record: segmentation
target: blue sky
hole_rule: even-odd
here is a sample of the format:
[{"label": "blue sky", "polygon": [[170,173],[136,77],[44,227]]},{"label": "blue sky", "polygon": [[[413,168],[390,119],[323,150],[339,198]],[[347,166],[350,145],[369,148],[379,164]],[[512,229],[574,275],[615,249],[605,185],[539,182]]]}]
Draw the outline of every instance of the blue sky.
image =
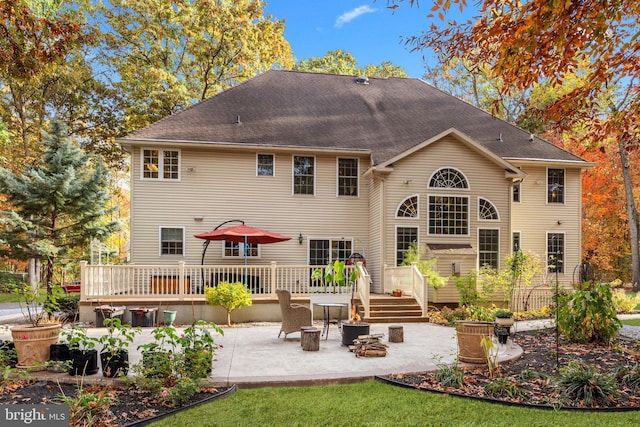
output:
[{"label": "blue sky", "polygon": [[[409,6],[407,1],[393,11],[387,8],[386,0],[373,1],[369,0],[266,0],[266,13],[286,21],[285,37],[291,45],[296,60],[311,57],[321,57],[331,50],[341,49],[350,53],[358,60],[358,66],[377,64],[387,60],[404,67],[410,77],[419,78],[424,74],[424,63],[421,52],[410,52],[409,47],[405,46],[402,39],[419,34],[433,23],[440,26],[442,22],[437,18],[427,18],[432,4],[429,0],[420,1],[420,8]],[[436,65],[432,58],[427,58],[430,65]]]}]

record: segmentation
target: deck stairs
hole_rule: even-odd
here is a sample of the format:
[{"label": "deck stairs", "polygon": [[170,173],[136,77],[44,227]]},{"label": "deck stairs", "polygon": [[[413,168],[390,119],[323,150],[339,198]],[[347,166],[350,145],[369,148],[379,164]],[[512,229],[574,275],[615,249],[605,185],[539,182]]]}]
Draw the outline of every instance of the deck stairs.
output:
[{"label": "deck stairs", "polygon": [[[422,316],[422,310],[420,306],[414,298],[410,296],[395,297],[389,296],[377,296],[370,299],[370,316],[362,320],[372,323],[398,323],[421,322],[428,322],[428,318]],[[363,306],[356,301],[359,313],[363,313]]]}]

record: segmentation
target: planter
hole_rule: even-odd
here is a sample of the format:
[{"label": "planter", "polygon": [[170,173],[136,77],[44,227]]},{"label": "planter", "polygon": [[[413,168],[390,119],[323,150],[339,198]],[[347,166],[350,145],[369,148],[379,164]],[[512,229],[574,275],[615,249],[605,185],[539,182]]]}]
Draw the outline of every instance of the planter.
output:
[{"label": "planter", "polygon": [[496,329],[495,333],[498,339],[499,344],[506,344],[508,339],[509,333],[509,332],[506,328],[502,327],[496,327]]},{"label": "planter", "polygon": [[99,369],[98,364],[98,353],[96,349],[89,350],[70,350],[71,358],[71,366],[69,370],[69,375],[92,375],[97,373]]},{"label": "planter", "polygon": [[486,358],[484,350],[482,347],[481,342],[484,337],[491,337],[494,332],[494,324],[491,322],[460,321],[455,323],[458,348],[458,359],[462,362],[476,364],[486,364]]},{"label": "planter", "polygon": [[392,296],[397,297],[402,297],[403,293],[404,292],[400,290],[398,291],[392,291]]},{"label": "planter", "polygon": [[356,338],[361,335],[368,335],[370,332],[370,325],[367,323],[341,323],[342,333],[342,345],[347,346],[351,346]]},{"label": "planter", "polygon": [[50,359],[50,345],[58,342],[60,326],[60,324],[38,326],[24,325],[15,326],[11,330],[11,332],[18,360],[16,366],[18,368],[36,370],[42,370],[46,369],[45,363]]},{"label": "planter", "polygon": [[68,344],[62,343],[50,344],[50,361],[66,361],[71,360],[70,350]]},{"label": "planter", "polygon": [[129,365],[129,355],[127,351],[122,351],[117,353],[105,352],[100,353],[100,359],[103,375],[104,377],[112,378],[121,374],[125,375],[128,373]]},{"label": "planter", "polygon": [[110,318],[118,317],[120,320],[122,322],[126,306],[114,306],[105,305],[94,308],[94,312],[96,313],[96,319],[95,323],[96,327],[104,327],[104,320]]},{"label": "planter", "polygon": [[512,327],[515,322],[514,318],[512,317],[508,317],[510,318],[495,318],[495,322],[498,326],[507,327]]},{"label": "planter", "polygon": [[177,311],[169,310],[164,310],[165,322],[166,326],[173,326],[176,317]]}]

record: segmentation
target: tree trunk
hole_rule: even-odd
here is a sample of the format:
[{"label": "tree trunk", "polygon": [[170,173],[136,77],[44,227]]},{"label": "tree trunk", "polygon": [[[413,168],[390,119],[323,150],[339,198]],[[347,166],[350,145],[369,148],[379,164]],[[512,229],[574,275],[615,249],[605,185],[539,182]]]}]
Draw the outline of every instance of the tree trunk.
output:
[{"label": "tree trunk", "polygon": [[638,213],[633,194],[633,184],[630,170],[630,166],[626,152],[626,143],[624,138],[620,138],[619,143],[619,152],[621,161],[625,192],[626,206],[628,215],[631,251],[632,259],[632,283],[634,292],[640,291],[640,261],[639,238],[639,230]]},{"label": "tree trunk", "polygon": [[37,288],[38,276],[37,271],[38,273],[38,269],[36,267],[36,259],[32,258],[28,260],[27,273],[28,286],[35,292]]}]

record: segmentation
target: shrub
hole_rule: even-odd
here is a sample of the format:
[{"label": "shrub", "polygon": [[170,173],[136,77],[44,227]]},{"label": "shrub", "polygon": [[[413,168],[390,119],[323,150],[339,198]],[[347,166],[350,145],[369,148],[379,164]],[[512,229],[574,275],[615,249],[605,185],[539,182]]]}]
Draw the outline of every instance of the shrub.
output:
[{"label": "shrub", "polygon": [[426,277],[428,285],[432,286],[436,289],[445,285],[449,278],[440,275],[437,271],[435,267],[438,258],[427,260],[422,259],[425,251],[424,248],[420,247],[415,240],[406,251],[401,265],[406,267],[416,262],[416,266],[420,273]]},{"label": "shrub", "polygon": [[599,342],[607,343],[616,336],[622,326],[618,318],[612,298],[612,291],[608,284],[589,284],[580,289],[576,290],[573,294],[561,296],[559,300],[559,318],[558,325],[561,331],[569,341],[578,343]]},{"label": "shrub", "polygon": [[231,313],[236,309],[243,307],[252,305],[251,292],[240,282],[231,283],[227,282],[222,282],[214,287],[209,287],[205,289],[205,297],[208,303],[215,306],[218,305],[224,307],[227,312],[227,324],[231,326]]},{"label": "shrub", "polygon": [[460,296],[460,304],[464,306],[468,306],[478,304],[482,301],[481,295],[477,289],[476,282],[476,273],[472,271],[463,276],[458,277],[455,281],[455,286]]},{"label": "shrub", "polygon": [[458,307],[453,310],[446,306],[441,309],[442,316],[449,322],[454,322],[454,321],[467,319],[469,315],[469,311],[465,306]]},{"label": "shrub", "polygon": [[78,309],[78,304],[80,297],[80,293],[69,293],[57,296],[57,302],[61,320],[65,322],[73,322],[77,320],[79,312]]},{"label": "shrub", "polygon": [[616,400],[619,395],[616,384],[615,378],[604,374],[599,374],[595,366],[588,366],[580,362],[572,361],[564,368],[560,369],[560,375],[556,385],[564,396],[570,399],[581,401],[584,405],[589,406],[608,405]]},{"label": "shrub", "polygon": [[624,291],[624,289],[615,289],[612,294],[612,299],[618,313],[629,313],[633,312],[635,308],[640,302],[640,294],[629,294]]}]

